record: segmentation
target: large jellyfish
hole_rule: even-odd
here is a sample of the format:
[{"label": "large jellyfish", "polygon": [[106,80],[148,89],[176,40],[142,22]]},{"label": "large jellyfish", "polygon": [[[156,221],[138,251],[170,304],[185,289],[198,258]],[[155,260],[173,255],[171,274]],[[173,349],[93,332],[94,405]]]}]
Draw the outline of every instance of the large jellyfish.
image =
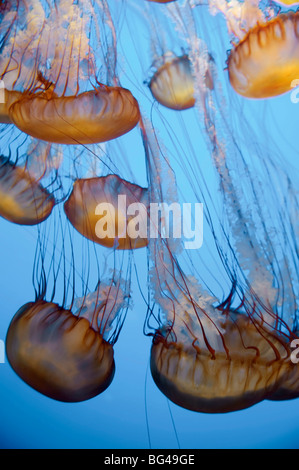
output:
[{"label": "large jellyfish", "polygon": [[41,301],[25,304],[15,315],[10,325],[6,339],[6,351],[8,359],[12,367],[21,378],[32,387],[47,396],[60,401],[73,402],[85,400],[99,394],[109,386],[114,374],[113,348],[90,324],[87,319],[73,315],[69,310],[64,309],[53,303]]},{"label": "large jellyfish", "polygon": [[[96,277],[97,284],[95,290],[90,290],[88,283],[90,276],[84,279],[85,270],[80,274],[73,258],[71,265],[66,269],[67,251],[67,240],[72,244],[71,236],[67,237],[63,228],[59,226],[55,233],[56,244],[47,268],[44,239],[45,235],[41,236],[38,243],[34,269],[36,300],[22,306],[12,319],[6,337],[6,353],[10,364],[19,377],[37,391],[53,399],[66,402],[77,402],[89,399],[103,392],[111,383],[115,370],[113,346],[118,337],[129,305],[130,291],[129,279],[123,280],[120,273],[114,268],[106,279],[99,278],[99,271]],[[59,305],[54,300],[59,282],[64,282],[63,300]],[[76,281],[83,284],[83,297],[76,297]],[[60,245],[62,251],[57,262],[55,253]],[[66,271],[60,270],[62,259]],[[50,300],[46,300],[46,295],[51,295]],[[73,253],[73,246],[68,247]]]},{"label": "large jellyfish", "polygon": [[[185,329],[191,328],[194,341],[184,342],[180,336],[174,336],[176,329],[158,333],[154,338],[151,353],[151,370],[155,382],[162,392],[175,403],[190,410],[211,413],[219,413],[229,412],[246,408],[264,399],[274,395],[278,386],[287,374],[295,371],[295,367],[290,360],[290,349],[287,342],[276,333],[270,330],[261,323],[251,321],[246,315],[236,312],[229,312],[223,315],[222,331],[217,332],[218,341],[214,342],[210,339],[213,335],[211,325],[201,319],[200,313],[204,312],[199,309],[198,320],[205,333],[199,331],[186,319]],[[211,313],[211,320],[216,317],[215,312]],[[181,320],[176,318],[173,322],[177,323]],[[178,318],[181,314],[176,312]],[[207,315],[208,309],[203,314]]]},{"label": "large jellyfish", "polygon": [[282,14],[276,17],[264,24],[259,25],[252,29],[247,34],[231,53],[228,60],[228,66],[230,81],[234,89],[240,94],[246,97],[253,98],[264,98],[279,95],[291,90],[293,80],[297,78],[299,73],[299,68],[298,53],[299,49],[298,30],[299,14],[291,12],[287,14]]},{"label": "large jellyfish", "polygon": [[[22,92],[19,97],[7,104],[8,118],[22,131],[36,138],[51,142],[67,144],[90,144],[114,139],[135,127],[139,119],[139,110],[138,103],[129,91],[120,86],[116,74],[116,51],[108,46],[104,51],[109,34],[112,38],[110,44],[116,47],[113,43],[115,32],[106,1],[74,3],[62,0],[54,5],[35,2],[30,9],[16,3],[15,8],[19,9],[18,16],[14,15],[10,8],[4,14],[2,28],[5,39],[2,50],[0,67],[2,79],[5,83],[5,88],[11,92],[15,90]],[[98,72],[100,56],[106,66],[104,71],[106,84],[99,83]],[[93,23],[93,19],[97,14],[102,20],[102,29]],[[5,34],[9,20],[12,24]],[[98,48],[103,49],[99,55]],[[98,47],[95,55],[94,47]]]},{"label": "large jellyfish", "polygon": [[[263,291],[266,296],[271,295],[271,286],[267,286],[267,279],[260,278],[264,285],[259,293],[253,291],[258,288],[252,282],[251,291],[244,292],[239,309],[232,308],[234,295],[238,292],[234,289],[227,301],[215,308],[216,299],[203,289],[195,277],[185,275],[175,254],[179,249],[173,241],[164,239],[161,230],[161,239],[155,242],[150,241],[151,256],[154,261],[150,273],[154,302],[160,306],[161,312],[154,317],[159,326],[154,336],[151,354],[151,369],[154,380],[162,392],[175,403],[190,410],[211,413],[225,413],[246,408],[272,395],[283,381],[293,374],[298,381],[297,369],[290,359],[291,354],[290,341],[294,336],[269,304],[269,297],[262,298]],[[151,167],[160,172],[164,170],[156,162]],[[157,197],[160,191],[165,194],[161,188],[157,191],[153,190],[152,196]],[[157,156],[151,157],[157,149],[153,149],[148,154],[152,159],[160,158]],[[152,313],[147,324],[153,324]],[[263,276],[263,269],[261,265],[260,270]]]},{"label": "large jellyfish", "polygon": [[[224,97],[221,93],[216,77],[215,86],[212,90],[201,77],[205,76],[209,55],[204,42],[197,37],[193,17],[190,13],[189,6],[185,5],[184,15],[173,9],[172,14],[178,30],[185,35],[190,48],[189,55],[194,76],[194,95],[207,145],[215,168],[218,174],[229,228],[234,240],[224,230],[223,221],[220,226],[226,240],[225,255],[217,240],[216,245],[233,284],[229,301],[220,304],[226,308],[217,308],[217,299],[201,287],[195,276],[186,276],[177,259],[175,245],[162,239],[154,245],[150,244],[153,266],[151,272],[154,302],[160,306],[161,313],[157,316],[159,327],[153,343],[151,365],[154,380],[165,394],[176,403],[193,410],[211,412],[226,412],[244,408],[272,395],[292,375],[297,381],[297,369],[291,361],[291,340],[295,337],[294,320],[298,308],[296,287],[298,270],[296,260],[297,247],[294,238],[289,238],[293,220],[291,215],[286,231],[281,235],[279,224],[282,214],[279,205],[275,216],[267,213],[267,208],[262,205],[261,185],[257,175],[252,176],[234,134],[228,130]],[[155,182],[170,183],[170,178],[161,176],[160,148],[153,140],[147,157],[152,161],[147,165],[153,173],[149,177],[149,188],[155,186]],[[243,192],[236,182],[235,169],[229,165],[234,158],[248,192]],[[194,170],[200,164],[192,162],[190,173],[196,189],[204,198],[203,183],[198,183]],[[265,160],[265,174],[273,176],[273,162]],[[218,237],[208,214],[207,220],[213,235]],[[276,178],[280,179],[284,171],[277,166]],[[281,183],[288,182],[288,177],[284,174]],[[160,194],[169,194],[165,186]],[[290,214],[294,214],[296,201]],[[269,237],[271,230],[276,236]],[[231,257],[231,266],[227,260]]]},{"label": "large jellyfish", "polygon": [[299,49],[298,30],[298,12],[291,11],[274,16],[274,10],[269,9],[264,12],[259,6],[259,0],[248,0],[244,3],[234,2],[223,2],[215,0],[211,4],[211,8],[219,9],[225,16],[229,30],[239,41],[230,52],[228,59],[228,67],[230,83],[238,94],[250,98],[266,98],[276,96],[292,90],[292,81],[298,78],[299,70],[298,53]]}]

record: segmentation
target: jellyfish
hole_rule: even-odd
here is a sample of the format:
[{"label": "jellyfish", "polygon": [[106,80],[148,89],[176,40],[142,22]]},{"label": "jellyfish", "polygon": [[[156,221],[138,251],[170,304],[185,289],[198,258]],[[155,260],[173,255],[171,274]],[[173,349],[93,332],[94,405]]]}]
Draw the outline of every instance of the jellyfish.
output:
[{"label": "jellyfish", "polygon": [[[189,46],[186,41],[179,41],[177,35],[173,34],[175,29],[168,26],[165,31],[161,31],[159,25],[160,20],[155,9],[149,4],[143,12],[137,12],[143,15],[144,22],[144,26],[143,30],[148,34],[150,45],[150,57],[151,65],[148,71],[148,61],[142,66],[146,75],[146,80],[143,80],[148,87],[153,97],[161,104],[167,108],[180,111],[188,109],[193,107],[195,102],[194,91],[194,81],[195,77],[192,63],[189,56]],[[209,88],[213,89],[213,58],[210,54],[204,71],[203,72],[202,80],[206,83]],[[171,18],[177,10],[175,1],[169,5],[165,14]],[[145,62],[142,53],[140,58],[141,62]],[[138,44],[134,42],[134,47],[138,48]]]},{"label": "jellyfish", "polygon": [[[195,75],[194,84],[195,105],[198,110],[204,138],[209,150],[210,157],[218,174],[227,222],[223,223],[223,213],[219,217],[219,227],[224,237],[221,245],[211,215],[207,213],[207,222],[211,229],[217,252],[232,283],[231,292],[239,302],[234,309],[230,301],[223,312],[219,307],[222,303],[202,286],[194,275],[185,274],[177,257],[182,254],[172,241],[161,239],[154,244],[149,243],[152,266],[150,273],[154,304],[160,306],[159,314],[150,314],[148,325],[154,320],[159,324],[154,336],[151,357],[151,368],[154,381],[166,396],[176,403],[188,409],[211,413],[228,412],[243,409],[274,395],[292,375],[291,353],[290,344],[294,320],[298,311],[297,283],[298,267],[296,262],[297,244],[292,232],[293,221],[290,216],[285,232],[281,233],[282,208],[278,203],[269,215],[265,203],[266,187],[275,198],[272,186],[274,180],[277,188],[290,181],[289,175],[267,155],[263,161],[265,171],[263,185],[270,174],[271,187],[267,186],[261,191],[262,185],[259,179],[260,168],[251,174],[250,167],[238,145],[238,139],[228,125],[229,120],[225,105],[225,99],[217,82],[217,75],[213,76],[214,86],[212,90],[201,78],[209,54],[205,42],[196,36],[197,28],[193,16],[187,17],[189,7],[185,6],[186,11],[173,17],[177,20],[176,27],[189,43],[189,55]],[[164,185],[170,184],[170,177],[163,176],[163,158],[153,136],[150,146],[154,149],[148,152],[149,168],[154,174],[149,176],[149,188],[161,184],[160,195],[169,195]],[[201,179],[201,167],[197,147],[192,160],[181,167],[189,169],[192,190],[197,191],[204,200],[211,207],[214,195],[209,193]],[[298,203],[294,201],[290,214],[294,214]],[[194,255],[189,270],[194,272]],[[242,188],[238,179],[237,174],[242,174]],[[182,15],[186,20],[187,27],[181,21]],[[295,194],[294,185],[289,194]],[[265,382],[259,380],[261,376],[265,377]],[[183,151],[180,147],[180,157]]]},{"label": "jellyfish", "polygon": [[165,62],[158,69],[152,78],[149,84],[150,89],[154,97],[163,105],[172,109],[180,110],[187,109],[194,106],[194,92],[193,81],[190,62],[187,56],[183,56],[166,59],[165,57]]},{"label": "jellyfish", "polygon": [[237,40],[230,52],[227,63],[230,83],[237,93],[248,98],[267,98],[280,95],[291,90],[293,80],[297,78],[299,70],[298,55],[298,12],[291,11],[275,15],[275,8],[261,8],[257,0],[248,0],[242,4],[230,2],[225,4],[215,0],[210,4],[213,11],[220,11],[224,14],[229,31],[233,36],[233,41]]},{"label": "jellyfish", "polygon": [[259,25],[249,31],[243,40],[232,50],[228,60],[229,79],[231,84],[237,93],[243,96],[251,98],[266,98],[276,96],[290,91],[292,82],[299,75],[299,63],[298,58],[299,44],[297,31],[299,18],[298,13],[290,12],[287,14],[282,14],[276,17],[264,24]]},{"label": "jellyfish", "polygon": [[[105,339],[116,310],[118,303],[118,291],[117,286],[102,286],[102,290],[93,295],[100,304],[93,310],[87,306],[91,299],[87,297],[80,307],[82,314],[78,316],[54,303],[41,300],[30,302],[21,307],[13,318],[9,327],[6,338],[6,354],[12,368],[26,383],[39,392],[55,400],[66,402],[77,402],[89,399],[101,393],[111,384],[115,370],[113,350],[112,344]],[[108,295],[103,299],[104,293]],[[106,336],[101,331],[106,332]]]},{"label": "jellyfish", "polygon": [[76,229],[85,237],[95,242],[107,247],[112,247],[116,246],[116,249],[133,249],[143,247],[147,245],[147,229],[146,225],[147,209],[147,190],[137,185],[128,182],[113,174],[103,177],[84,179],[77,179],[74,184],[72,192],[69,198],[65,203],[64,208],[66,214],[69,220]]},{"label": "jellyfish", "polygon": [[[206,291],[194,276],[185,274],[178,260],[180,252],[170,240],[164,240],[162,234],[160,240],[149,242],[151,260],[150,277],[154,304],[159,306],[159,314],[153,314],[151,308],[147,323],[151,329],[154,321],[158,326],[153,334],[153,343],[151,351],[151,370],[154,381],[165,396],[178,405],[193,411],[209,413],[226,413],[247,408],[265,399],[282,395],[284,387],[288,388],[287,384],[293,382],[295,390],[298,383],[297,372],[291,361],[291,322],[287,325],[283,318],[278,299],[278,293],[283,295],[284,308],[287,314],[286,318],[290,321],[295,312],[288,317],[288,307],[296,309],[296,301],[287,298],[287,277],[281,291],[274,287],[271,272],[275,265],[269,265],[268,270],[262,265],[262,258],[257,260],[257,244],[252,252],[247,264],[240,254],[244,268],[239,264],[230,267],[230,274],[235,283],[231,293],[226,302],[219,304],[219,300]],[[239,308],[232,308],[234,296],[240,296]],[[246,233],[243,227],[243,251],[245,248]],[[241,283],[246,268],[246,284]],[[242,218],[239,212],[240,221],[235,220],[235,224],[242,224]],[[150,168],[162,168],[155,164]],[[237,245],[237,256],[241,247]],[[293,396],[299,392],[297,388]]]},{"label": "jellyfish", "polygon": [[[188,55],[177,57],[170,53],[164,55],[164,56],[158,59],[156,64],[154,64],[157,70],[149,82],[149,87],[155,99],[161,104],[171,109],[178,110],[182,110],[191,108],[195,105],[194,90],[194,77],[192,73],[192,66]],[[213,81],[210,66],[206,71],[204,79],[208,87],[211,89],[213,88]]]},{"label": "jellyfish", "polygon": [[22,168],[14,164],[7,158],[0,156],[0,215],[11,222],[23,225],[34,225],[42,222],[49,217],[55,204],[55,197],[37,181],[31,177],[26,168]]},{"label": "jellyfish", "polygon": [[73,96],[50,98],[45,94],[25,94],[9,108],[9,115],[13,123],[22,131],[38,139],[61,144],[89,144],[107,141],[118,137],[135,127],[139,119],[139,108],[137,102],[129,90],[118,87],[101,86],[96,89]]},{"label": "jellyfish", "polygon": [[189,343],[181,342],[181,338],[173,336],[175,330],[157,332],[154,338],[151,353],[151,370],[154,381],[161,391],[173,402],[192,411],[211,413],[225,413],[243,409],[253,405],[266,398],[274,399],[277,388],[286,375],[291,373],[292,366],[287,342],[283,341],[278,335],[268,330],[258,323],[251,322],[246,316],[239,313],[229,312],[223,319],[222,327],[224,333],[218,332],[218,344],[213,344],[208,335],[212,333],[199,316],[199,321],[205,333],[200,333]]},{"label": "jellyfish", "polygon": [[[94,6],[92,1],[80,5],[64,2],[49,11],[49,6],[36,2],[30,10],[24,9],[24,19],[20,23],[16,21],[5,36],[0,67],[2,77],[8,90],[21,92],[18,100],[14,101],[8,108],[9,119],[22,131],[36,138],[50,142],[64,144],[94,144],[116,138],[128,132],[136,126],[140,115],[138,103],[129,90],[120,86],[115,69],[116,51],[112,51],[115,32],[108,7],[105,0],[98,0]],[[106,51],[102,50],[106,66],[107,84],[99,83],[97,69],[99,65],[93,48],[103,47],[110,40],[111,44]],[[99,30],[94,24],[93,19],[97,13],[103,16],[103,29],[99,38]],[[4,17],[4,28],[12,13],[8,11]],[[64,18],[68,18],[68,27],[65,27]]]},{"label": "jellyfish", "polygon": [[[94,255],[91,260],[84,250],[79,254],[78,259],[82,256],[89,267],[96,265],[96,276],[87,273],[84,264],[81,269],[75,259],[74,239],[71,235],[67,236],[62,224],[58,225],[56,220],[45,232],[41,231],[37,243],[33,272],[35,300],[27,303],[20,308],[11,321],[6,336],[6,352],[9,363],[18,376],[33,389],[52,399],[65,402],[78,402],[87,400],[103,392],[111,384],[115,371],[114,353],[113,347],[121,330],[130,303],[130,279],[122,279],[121,273],[116,268],[116,264],[108,273],[107,278],[100,276],[98,260]],[[62,301],[56,302],[58,287],[61,281],[64,285]],[[46,241],[54,228],[55,244],[51,249]],[[96,289],[89,288],[93,278],[96,282]],[[82,296],[78,295],[78,284],[82,286]],[[73,255],[70,263],[68,256],[68,249]]]},{"label": "jellyfish", "polygon": [[43,394],[59,401],[74,402],[85,400],[97,395],[106,389],[113,379],[114,371],[113,348],[93,329],[85,318],[78,318],[69,311],[64,309],[53,303],[40,301],[26,304],[15,314],[8,331],[6,341],[6,351],[8,359],[13,369],[26,383]]}]

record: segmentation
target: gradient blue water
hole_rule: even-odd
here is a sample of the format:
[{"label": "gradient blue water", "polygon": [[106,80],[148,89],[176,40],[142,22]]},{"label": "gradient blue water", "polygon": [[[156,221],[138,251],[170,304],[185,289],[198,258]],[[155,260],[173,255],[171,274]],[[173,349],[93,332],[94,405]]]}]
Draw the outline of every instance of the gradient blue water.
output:
[{"label": "gradient blue water", "polygon": [[[249,409],[225,415],[206,415],[188,411],[168,402],[153,383],[148,368],[151,340],[143,335],[143,325],[146,309],[134,278],[133,284],[134,309],[129,312],[125,324],[115,348],[116,374],[111,386],[101,395],[84,403],[68,404],[56,402],[41,395],[25,384],[11,369],[6,359],[4,364],[0,363],[0,448],[149,448],[176,448],[178,444],[175,433],[176,428],[180,446],[184,448],[299,448],[299,400],[284,402],[273,402],[265,401]],[[19,227],[0,219],[1,258],[0,281],[0,340],[4,340],[10,320],[20,306],[34,298],[31,275],[37,235],[35,229]],[[264,106],[266,119],[271,116],[267,130],[269,136],[275,135],[282,154],[294,165],[294,152],[290,152],[290,144],[297,150],[298,140],[299,105],[292,104],[288,94]],[[141,282],[145,286],[146,251],[141,249],[135,259],[137,270],[140,274]],[[253,112],[250,118],[253,125],[256,117]]]}]

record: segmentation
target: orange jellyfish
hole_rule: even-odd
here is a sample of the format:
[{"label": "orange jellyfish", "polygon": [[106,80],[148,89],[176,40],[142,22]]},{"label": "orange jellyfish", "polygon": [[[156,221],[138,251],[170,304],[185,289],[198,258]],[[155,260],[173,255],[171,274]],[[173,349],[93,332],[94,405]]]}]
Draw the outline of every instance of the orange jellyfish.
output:
[{"label": "orange jellyfish", "polygon": [[228,59],[228,69],[230,82],[235,91],[244,97],[253,98],[266,98],[276,96],[287,92],[291,90],[293,80],[298,78],[299,74],[299,36],[298,32],[299,16],[299,12],[293,12],[289,12],[278,16],[263,24],[259,24],[248,31],[246,35],[241,41],[231,52]]},{"label": "orange jellyfish", "polygon": [[77,179],[74,184],[72,192],[69,198],[65,203],[64,208],[66,214],[69,220],[79,233],[90,240],[107,247],[114,247],[121,250],[125,249],[138,248],[146,246],[148,242],[147,237],[147,228],[146,223],[148,202],[146,189],[126,181],[115,175],[107,175],[109,176],[84,179]]},{"label": "orange jellyfish", "polygon": [[149,87],[153,95],[157,100],[160,103],[169,108],[177,110],[183,110],[193,107],[195,102],[194,95],[194,87],[190,61],[187,55],[179,57],[164,57],[163,60],[164,63],[160,66],[150,81]]},{"label": "orange jellyfish", "polygon": [[[279,315],[281,304],[295,309],[287,312],[288,319],[295,314],[296,305],[290,301],[294,296],[290,272],[299,273],[292,265],[295,253],[290,258],[285,253],[286,248],[292,252],[293,247],[287,238],[278,242],[278,246],[284,246],[279,266],[268,260],[278,262],[271,253],[275,246],[265,233],[266,244],[256,238],[256,228],[260,222],[263,231],[269,220],[266,216],[264,220],[262,203],[258,205],[261,220],[255,217],[255,225],[251,227],[251,206],[244,216],[237,197],[230,198],[231,194],[235,194],[234,181],[225,167],[221,178],[225,203],[229,206],[228,217],[234,216],[229,227],[235,238],[233,247],[227,245],[224,254],[209,216],[212,234],[230,280],[238,279],[232,292],[237,294],[240,301],[239,306],[233,307],[232,293],[228,302],[215,309],[217,297],[202,287],[194,273],[194,266],[187,266],[191,273],[185,274],[178,260],[181,250],[175,246],[174,240],[163,240],[162,236],[157,240],[149,243],[151,265],[150,273],[152,296],[159,309],[158,315],[151,311],[147,324],[151,330],[153,321],[157,322],[151,352],[151,372],[155,382],[164,395],[180,406],[194,411],[212,413],[224,413],[247,408],[275,394],[288,378],[294,368],[291,362],[290,331]],[[148,175],[152,185],[151,192],[167,195],[169,182],[163,176],[163,162],[160,157],[159,149],[153,140],[148,139],[152,151],[148,151],[149,167],[154,174]],[[288,267],[283,286],[277,286],[277,274],[285,262]],[[215,148],[218,144],[217,134],[213,132],[210,139]],[[273,209],[271,224],[277,215]],[[225,162],[225,151],[219,154]],[[256,182],[248,175],[249,180],[254,186]],[[208,122],[211,130],[213,122],[211,118]],[[274,231],[276,237],[280,237],[280,231]],[[232,263],[229,267],[230,250]],[[196,190],[201,185],[197,180]],[[281,216],[278,206],[278,221]],[[227,243],[227,234],[223,240]]]},{"label": "orange jellyfish", "polygon": [[6,351],[7,357],[13,369],[24,381],[39,392],[56,400],[68,402],[75,402],[89,399],[104,391],[110,384],[113,378],[114,370],[113,348],[93,329],[85,318],[78,318],[69,311],[51,302],[38,301],[34,303],[29,303],[20,308],[11,322],[6,339]]},{"label": "orange jellyfish", "polygon": [[[47,302],[41,299],[28,303],[21,307],[11,321],[6,338],[6,354],[12,368],[26,383],[39,392],[55,400],[67,402],[77,402],[89,399],[103,392],[110,384],[113,378],[115,369],[113,346],[121,327],[120,314],[126,302],[126,296],[123,292],[119,281],[110,283],[101,282],[96,291],[86,295],[82,298],[76,299],[71,311],[52,302]],[[115,320],[117,325],[113,327]]]},{"label": "orange jellyfish", "polygon": [[158,332],[154,338],[151,353],[151,368],[153,379],[161,391],[173,402],[183,407],[197,412],[216,413],[224,413],[243,409],[251,406],[266,398],[275,396],[275,391],[283,379],[293,369],[287,344],[278,334],[259,322],[253,322],[244,314],[230,312],[223,317],[222,332],[219,332],[217,344],[210,342],[209,335],[212,331],[202,325],[201,338],[194,337],[194,341],[186,344],[175,339],[171,332]]},{"label": "orange jellyfish", "polygon": [[[192,72],[191,62],[188,55],[176,56],[169,52],[159,59],[154,65],[157,69],[149,83],[149,87],[155,99],[161,104],[171,109],[178,110],[185,110],[193,107],[195,103],[194,92],[194,77]],[[211,69],[207,68],[205,75],[205,84],[211,91],[213,88],[213,81]],[[211,64],[212,59],[210,56],[209,65]]]},{"label": "orange jellyfish", "polygon": [[[93,397],[104,391],[112,381],[115,369],[113,346],[116,342],[126,316],[130,300],[130,279],[126,269],[126,279],[122,278],[121,270],[126,268],[124,258],[117,267],[117,257],[113,257],[113,267],[106,262],[103,270],[95,253],[91,257],[88,250],[82,249],[82,242],[88,242],[80,237],[80,250],[75,249],[75,236],[65,229],[65,224],[51,218],[49,226],[40,229],[38,239],[32,279],[35,292],[35,300],[23,305],[13,318],[8,329],[6,340],[6,351],[10,365],[22,380],[39,392],[53,399],[66,402],[79,402]],[[63,298],[59,297],[63,285]],[[96,288],[89,287],[95,283]]]},{"label": "orange jellyfish", "polygon": [[[287,238],[278,241],[278,247],[283,246],[281,258],[272,256],[275,246],[273,238],[270,243],[267,233],[263,232],[267,243],[256,238],[256,227],[261,223],[264,232],[270,219],[270,226],[277,215],[274,209],[271,218],[263,219],[264,211],[262,204],[258,205],[260,219],[254,217],[256,223],[251,227],[251,207],[244,217],[236,195],[230,200],[231,195],[235,194],[234,181],[228,171],[223,171],[222,176],[224,199],[229,208],[228,217],[232,216],[230,228],[234,236],[235,247],[226,246],[224,255],[211,220],[207,225],[211,224],[212,233],[226,271],[235,284],[232,292],[238,295],[240,302],[238,307],[234,308],[232,294],[227,302],[215,309],[217,297],[202,287],[190,266],[191,274],[185,274],[178,260],[181,250],[176,250],[172,240],[159,239],[154,243],[150,241],[149,246],[152,265],[150,271],[151,287],[155,304],[159,306],[159,315],[151,312],[148,323],[150,330],[154,319],[158,324],[154,336],[151,352],[151,370],[154,381],[165,396],[180,406],[194,411],[212,413],[224,413],[244,409],[273,396],[293,379],[294,367],[291,361],[290,330],[279,315],[282,304],[288,310],[285,317],[290,318],[295,314],[297,304],[294,300],[294,286],[298,269],[293,264],[297,247]],[[161,186],[162,195],[167,193],[166,180],[161,173],[162,162],[155,162],[160,159],[158,150],[147,153],[153,161],[149,167],[155,171],[156,167],[161,175],[150,175],[152,185]],[[284,264],[288,267],[284,271],[283,285],[277,285],[277,274]],[[258,177],[253,181],[248,173],[248,178],[254,187]],[[282,232],[273,230],[273,234],[279,238]],[[213,145],[218,144],[213,131]],[[227,262],[231,252],[232,265]],[[278,206],[278,220],[282,217]],[[286,182],[291,187],[290,177]],[[283,171],[279,175],[283,182]],[[198,180],[196,189],[201,186]],[[224,151],[221,155],[225,162]],[[225,243],[228,238],[225,232]]]},{"label": "orange jellyfish", "polygon": [[[24,9],[24,25],[15,22],[6,35],[3,47],[3,52],[0,62],[0,73],[7,89],[22,91],[18,100],[11,104],[8,109],[10,119],[20,130],[33,137],[50,142],[64,144],[92,144],[111,140],[128,132],[138,124],[140,116],[138,103],[129,90],[120,86],[116,73],[116,52],[114,27],[106,0],[82,3],[65,2],[48,12],[46,6],[38,2],[29,9]],[[98,80],[100,67],[106,84]],[[99,18],[102,18],[103,24],[96,26]],[[9,10],[4,17],[4,22],[10,14]],[[65,18],[69,19],[67,24]]]},{"label": "orange jellyfish", "polygon": [[50,215],[55,204],[55,198],[46,189],[42,187],[40,183],[34,180],[25,169],[17,166],[12,163],[6,158],[0,156],[0,215],[11,222],[23,225],[34,225],[42,222]]},{"label": "orange jellyfish", "polygon": [[45,93],[25,93],[20,100],[14,102],[9,109],[9,115],[12,122],[22,131],[36,138],[50,142],[65,144],[89,144],[103,142],[116,138],[133,129],[139,121],[140,116],[138,104],[130,91],[120,87],[100,86],[94,90],[71,96],[52,97]]}]

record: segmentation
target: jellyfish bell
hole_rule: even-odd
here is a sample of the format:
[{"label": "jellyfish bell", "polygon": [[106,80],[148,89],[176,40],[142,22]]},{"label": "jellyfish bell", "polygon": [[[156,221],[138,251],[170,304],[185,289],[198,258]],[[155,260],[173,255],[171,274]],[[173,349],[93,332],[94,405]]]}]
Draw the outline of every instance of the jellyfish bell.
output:
[{"label": "jellyfish bell", "polygon": [[190,61],[187,55],[185,55],[178,57],[171,55],[170,57],[165,55],[163,58],[162,65],[158,67],[156,72],[150,80],[149,87],[155,99],[161,104],[171,109],[178,110],[183,110],[193,107],[195,102],[194,95],[194,90],[193,79]]},{"label": "jellyfish bell", "polygon": [[138,103],[130,91],[120,86],[116,71],[116,60],[115,29],[106,0],[79,2],[67,2],[59,0],[53,9],[48,3],[36,2],[29,8],[20,7],[22,12],[21,21],[13,21],[12,27],[7,26],[12,16],[7,12],[4,17],[3,33],[0,28],[3,37],[3,48],[0,60],[0,74],[7,87],[12,86],[21,92],[21,97],[9,107],[9,119],[22,131],[31,136],[48,142],[64,144],[91,144],[108,141],[116,138],[128,132],[135,127],[139,120],[140,114]]},{"label": "jellyfish bell", "polygon": [[286,345],[278,335],[266,329],[263,325],[251,322],[247,316],[239,313],[230,312],[223,325],[223,334],[219,334],[216,344],[205,347],[205,340],[186,344],[177,341],[167,330],[158,332],[154,338],[151,353],[151,370],[154,381],[163,394],[176,404],[189,410],[208,413],[224,413],[248,408],[271,395],[289,370],[289,363],[286,359],[287,353]]},{"label": "jellyfish bell", "polygon": [[10,162],[8,158],[0,157],[0,215],[11,222],[23,225],[34,225],[40,223],[49,217],[55,204],[54,196],[47,191],[40,183],[31,178],[24,168],[19,167]]},{"label": "jellyfish bell", "polygon": [[228,69],[230,82],[235,91],[242,96],[250,98],[268,98],[283,94],[291,90],[293,80],[298,78],[299,74],[299,37],[298,32],[299,16],[299,12],[290,11],[287,13],[281,14],[267,22],[256,26],[249,30],[247,34],[235,48],[231,52],[228,59]]},{"label": "jellyfish bell", "polygon": [[[146,189],[126,181],[114,174],[103,177],[98,177],[86,179],[77,179],[74,184],[72,192],[69,198],[65,203],[64,208],[66,214],[69,220],[79,233],[90,240],[102,245],[110,248],[114,247],[119,250],[133,249],[143,247],[148,245],[146,220],[148,203]],[[139,228],[135,231],[136,224],[139,224]],[[136,217],[136,210],[139,212]]]},{"label": "jellyfish bell", "polygon": [[65,144],[90,144],[104,142],[118,137],[128,132],[137,125],[140,115],[138,103],[129,90],[119,87],[100,86],[96,89],[72,96],[50,96],[46,93],[24,93],[22,98],[12,104],[9,109],[9,116],[12,122],[22,131],[36,138],[50,142]]},{"label": "jellyfish bell", "polygon": [[20,308],[12,320],[7,333],[6,342],[6,352],[9,363],[17,374],[30,386],[41,393],[56,400],[67,402],[76,402],[86,400],[95,396],[104,391],[110,384],[113,378],[115,368],[113,356],[113,347],[96,331],[91,326],[87,319],[77,317],[67,310],[52,302],[38,301],[29,303]]},{"label": "jellyfish bell", "polygon": [[[195,103],[194,92],[194,78],[192,72],[192,67],[190,59],[187,54],[180,56],[176,56],[171,53],[166,53],[163,57],[154,64],[157,69],[149,83],[149,87],[155,99],[161,104],[171,109],[178,110],[185,110],[193,107]],[[213,80],[211,71],[208,67],[204,75],[205,84],[211,91],[213,88]],[[212,59],[210,56],[210,62]]]}]

